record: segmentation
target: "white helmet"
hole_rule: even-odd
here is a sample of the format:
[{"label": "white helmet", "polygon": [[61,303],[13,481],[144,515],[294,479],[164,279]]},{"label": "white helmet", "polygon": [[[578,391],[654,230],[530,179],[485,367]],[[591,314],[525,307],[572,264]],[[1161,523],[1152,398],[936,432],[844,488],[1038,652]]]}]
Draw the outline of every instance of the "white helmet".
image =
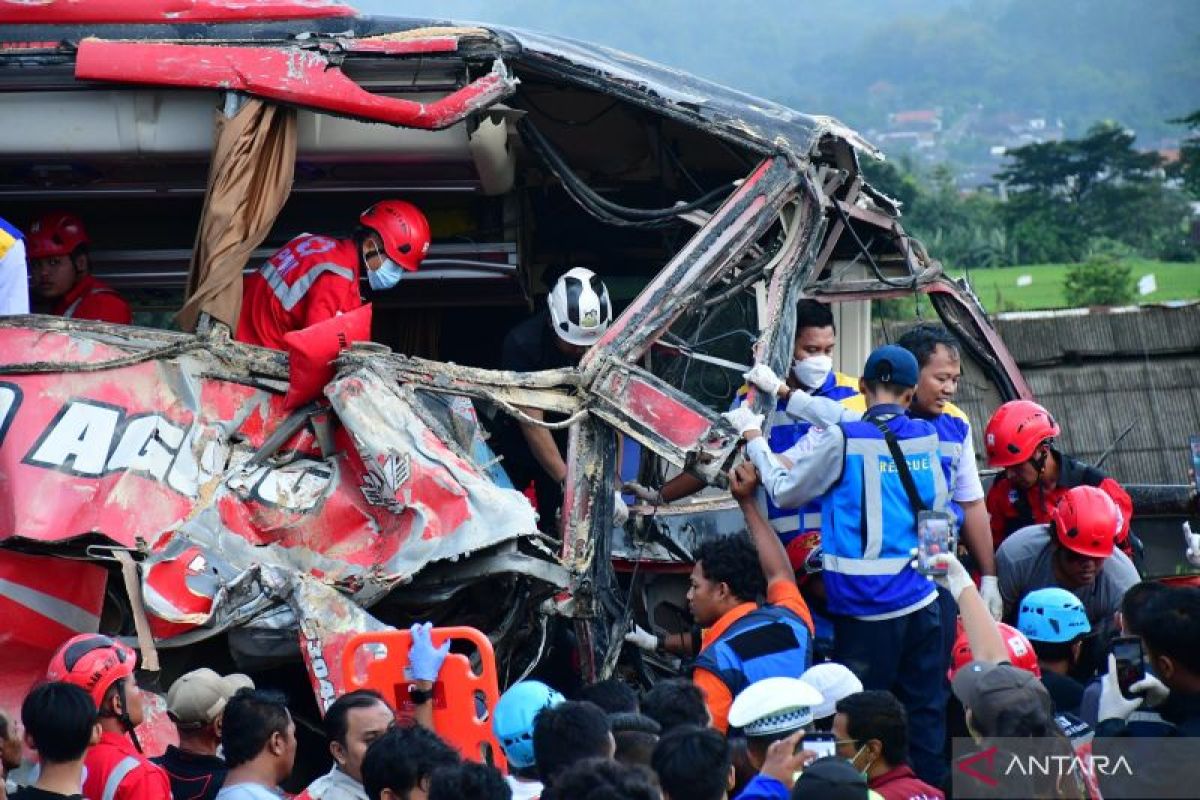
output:
[{"label": "white helmet", "polygon": [[558,337],[568,343],[579,346],[591,346],[602,336],[612,321],[612,309],[607,289],[602,280],[589,269],[578,267],[570,270],[560,277],[549,294],[548,303],[552,326]]}]

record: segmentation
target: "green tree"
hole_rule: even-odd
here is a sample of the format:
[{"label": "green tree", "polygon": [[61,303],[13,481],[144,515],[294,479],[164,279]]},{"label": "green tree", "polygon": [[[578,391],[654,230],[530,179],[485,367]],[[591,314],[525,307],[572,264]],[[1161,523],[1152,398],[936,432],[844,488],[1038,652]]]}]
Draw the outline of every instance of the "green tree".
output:
[{"label": "green tree", "polygon": [[1075,307],[1125,305],[1134,299],[1132,268],[1127,259],[1133,253],[1128,246],[1116,241],[1103,239],[1097,241],[1089,252],[1085,261],[1070,268],[1065,276],[1064,291],[1068,304]]},{"label": "green tree", "polygon": [[1200,198],[1200,109],[1187,116],[1171,121],[1186,126],[1191,133],[1182,143],[1181,147],[1180,160],[1175,170],[1182,179],[1186,189],[1193,197]]}]

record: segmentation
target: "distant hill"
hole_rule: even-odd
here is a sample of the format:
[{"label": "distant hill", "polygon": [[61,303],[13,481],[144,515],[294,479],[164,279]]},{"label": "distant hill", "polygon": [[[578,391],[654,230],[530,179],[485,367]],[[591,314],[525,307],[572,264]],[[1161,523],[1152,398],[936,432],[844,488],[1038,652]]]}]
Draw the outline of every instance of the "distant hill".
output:
[{"label": "distant hill", "polygon": [[941,106],[947,123],[980,104],[986,112],[1063,119],[1068,136],[1078,135],[1097,119],[1116,119],[1138,131],[1140,140],[1153,147],[1161,137],[1178,137],[1181,131],[1165,121],[1200,108],[1200,3],[1195,0],[835,0],[768,0],[697,3],[692,0],[609,0],[603,3],[554,0],[446,0],[435,4],[405,0],[349,0],[364,12],[397,16],[444,17],[528,27],[617,47],[812,113],[829,113],[860,129],[884,126],[889,112]]}]

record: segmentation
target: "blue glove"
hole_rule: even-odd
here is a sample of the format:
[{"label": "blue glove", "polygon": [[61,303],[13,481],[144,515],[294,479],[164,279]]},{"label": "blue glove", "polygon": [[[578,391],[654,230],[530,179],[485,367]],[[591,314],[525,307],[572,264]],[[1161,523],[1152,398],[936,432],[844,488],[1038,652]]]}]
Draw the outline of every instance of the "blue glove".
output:
[{"label": "blue glove", "polygon": [[409,653],[409,670],[411,679],[432,682],[436,680],[450,649],[450,640],[445,641],[441,647],[435,648],[432,643],[431,636],[432,622],[413,624],[410,629],[412,641]]}]

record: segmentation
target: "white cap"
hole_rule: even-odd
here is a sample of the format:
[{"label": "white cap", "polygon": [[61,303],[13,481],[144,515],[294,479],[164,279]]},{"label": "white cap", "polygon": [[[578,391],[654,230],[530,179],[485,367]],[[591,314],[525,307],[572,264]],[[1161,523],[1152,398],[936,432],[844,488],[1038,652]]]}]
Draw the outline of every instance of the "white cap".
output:
[{"label": "white cap", "polygon": [[730,726],[741,728],[746,736],[762,736],[795,731],[813,722],[813,708],[822,702],[822,694],[811,685],[797,678],[773,677],[755,682],[741,692],[734,700],[730,708],[728,719]]},{"label": "white cap", "polygon": [[816,688],[822,695],[824,701],[812,709],[815,719],[821,719],[835,715],[835,704],[846,697],[863,691],[863,686],[859,678],[845,666],[839,663],[829,662],[814,665],[802,674],[801,679]]}]

